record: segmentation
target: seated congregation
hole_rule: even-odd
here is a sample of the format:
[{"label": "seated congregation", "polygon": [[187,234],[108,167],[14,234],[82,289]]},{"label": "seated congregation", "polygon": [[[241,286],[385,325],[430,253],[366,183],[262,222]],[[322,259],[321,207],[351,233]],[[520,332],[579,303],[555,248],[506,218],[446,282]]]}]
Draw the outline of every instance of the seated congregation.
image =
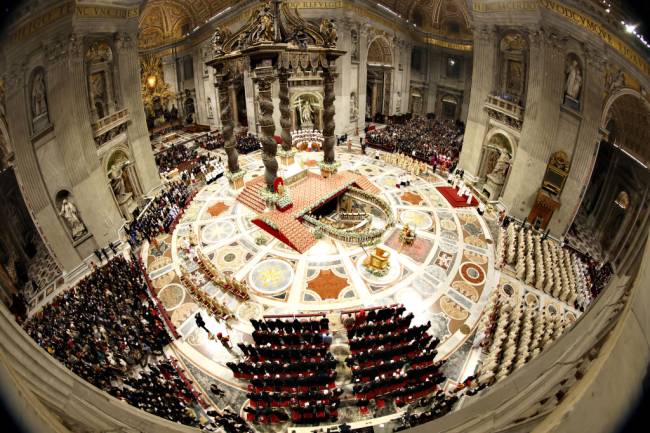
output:
[{"label": "seated congregation", "polygon": [[139,215],[124,227],[128,237],[129,242],[134,249],[143,243],[144,240],[153,241],[156,237],[162,233],[168,233],[173,227],[178,218],[189,201],[193,190],[183,182],[179,181],[173,181],[165,184],[157,194]]},{"label": "seated congregation", "polygon": [[169,360],[164,359],[163,349],[172,339],[149,293],[146,281],[140,269],[134,261],[118,255],[106,264],[78,282],[76,286],[60,295],[24,323],[25,330],[38,344],[72,371],[87,381],[117,397],[158,416],[188,425],[199,425],[195,410],[198,404],[197,394],[182,377],[182,372]]},{"label": "seated congregation", "polygon": [[462,124],[449,121],[441,121],[426,117],[416,117],[403,124],[389,126],[369,132],[366,136],[366,144],[371,147],[389,152],[393,152],[408,155],[432,165],[434,172],[439,165],[443,169],[452,171],[457,164],[462,146],[464,128]]}]

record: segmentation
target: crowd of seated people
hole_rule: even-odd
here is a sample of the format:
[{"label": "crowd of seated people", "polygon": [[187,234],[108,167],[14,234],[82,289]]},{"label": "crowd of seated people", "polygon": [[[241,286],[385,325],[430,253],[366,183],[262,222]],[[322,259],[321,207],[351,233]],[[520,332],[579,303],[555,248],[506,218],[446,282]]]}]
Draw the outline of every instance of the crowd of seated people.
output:
[{"label": "crowd of seated people", "polygon": [[586,256],[564,246],[534,229],[525,223],[517,223],[508,218],[504,218],[496,244],[495,258],[497,267],[513,266],[517,278],[557,299],[583,311],[594,299],[593,293],[599,293],[598,289],[594,290],[593,286],[596,280],[601,284],[607,284],[609,267],[604,267],[604,271],[596,273],[599,269],[599,264]]},{"label": "crowd of seated people", "polygon": [[170,361],[163,360],[148,365],[142,370],[121,378],[121,385],[111,386],[107,391],[115,397],[125,401],[131,405],[171,421],[197,427],[198,423],[194,408],[197,404],[195,396],[182,379]]},{"label": "crowd of seated people", "polygon": [[368,413],[368,404],[373,399],[378,408],[385,406],[385,400],[393,400],[400,407],[437,390],[446,379],[440,370],[445,361],[434,362],[439,339],[434,339],[426,333],[431,323],[418,326],[411,326],[412,314],[402,316],[405,311],[403,306],[377,308],[344,314],[349,315],[342,320],[349,337],[351,355],[345,362],[352,370],[353,390],[362,414]]},{"label": "crowd of seated people", "polygon": [[155,160],[160,172],[164,173],[178,168],[180,172],[188,167],[188,166],[193,165],[199,161],[199,155],[197,149],[191,149],[182,144],[177,144],[155,155]]},{"label": "crowd of seated people", "polygon": [[249,406],[245,410],[249,421],[265,424],[290,421],[296,424],[325,422],[337,420],[338,414],[337,410],[342,392],[335,385],[337,363],[329,351],[331,336],[329,332],[329,321],[324,317],[288,320],[252,320],[254,345],[238,344],[245,357],[245,361],[237,363],[231,362],[226,365],[233,371],[235,377],[250,382],[248,389]]},{"label": "crowd of seated people", "polygon": [[251,134],[245,134],[243,133],[236,136],[236,146],[239,153],[245,154],[260,150],[261,146],[260,140],[255,136]]},{"label": "crowd of seated people", "polygon": [[195,395],[180,377],[175,367],[167,361],[148,363],[151,357],[162,356],[163,347],[172,341],[148,294],[146,281],[135,262],[126,260],[123,256],[116,256],[103,266],[82,279],[76,286],[56,297],[53,301],[24,323],[25,330],[37,343],[74,373],[90,383],[135,406],[162,417],[189,425],[197,425],[196,417],[186,409],[197,403]]},{"label": "crowd of seated people", "polygon": [[158,195],[154,198],[145,211],[126,226],[125,229],[129,237],[129,243],[134,248],[138,247],[145,239],[150,241],[162,233],[167,232],[173,225],[183,210],[192,193],[191,187],[180,181],[175,181],[166,184]]},{"label": "crowd of seated people", "polygon": [[253,431],[249,425],[236,413],[227,408],[220,414],[212,409],[206,413],[215,419],[203,428],[204,431],[219,431],[220,428],[226,433],[253,433]]},{"label": "crowd of seated people", "polygon": [[439,391],[434,395],[424,404],[428,408],[424,410],[416,412],[407,411],[402,418],[402,424],[393,431],[401,431],[433,420],[441,417],[449,413],[459,399],[457,395],[450,396],[442,391]]},{"label": "crowd of seated people", "polygon": [[197,138],[195,141],[201,148],[208,150],[215,150],[224,147],[225,141],[221,133],[217,132],[208,132],[208,133]]},{"label": "crowd of seated people", "polygon": [[366,144],[385,151],[402,153],[423,161],[435,166],[442,163],[449,165],[456,165],[462,146],[462,140],[463,128],[462,124],[449,121],[443,121],[422,117],[417,117],[401,125],[392,125],[380,130],[369,132],[366,137]]},{"label": "crowd of seated people", "polygon": [[503,379],[511,373],[539,355],[550,344],[566,331],[576,318],[569,320],[567,315],[560,314],[557,310],[536,305],[528,305],[523,294],[510,298],[495,291],[490,295],[486,309],[479,325],[479,333],[475,343],[481,346],[485,355],[481,362],[480,373],[476,374],[480,385],[490,385]]},{"label": "crowd of seated people", "polygon": [[595,299],[609,283],[613,274],[613,270],[610,263],[603,263],[595,259],[588,255],[568,246],[565,247],[569,249],[577,256],[581,259],[584,264],[586,283],[589,288],[590,294],[592,299]]},{"label": "crowd of seated people", "polygon": [[136,263],[127,261],[123,256],[117,256],[82,280],[73,288],[60,295],[24,324],[25,329],[37,343],[79,376],[99,387],[105,387],[113,377],[120,375],[132,365],[139,363],[149,354],[160,354],[163,346],[172,341],[148,295],[146,282]]}]

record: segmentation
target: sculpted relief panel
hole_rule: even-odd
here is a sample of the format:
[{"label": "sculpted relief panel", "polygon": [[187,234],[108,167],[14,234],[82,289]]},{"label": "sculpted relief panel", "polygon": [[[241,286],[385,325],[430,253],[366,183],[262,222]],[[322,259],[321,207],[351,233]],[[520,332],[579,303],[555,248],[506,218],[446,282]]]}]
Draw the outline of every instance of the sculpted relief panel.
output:
[{"label": "sculpted relief panel", "polygon": [[47,97],[47,92],[45,72],[41,67],[35,69],[32,73],[29,96],[30,96],[30,108],[32,128],[33,135],[37,135],[47,129],[50,125]]}]

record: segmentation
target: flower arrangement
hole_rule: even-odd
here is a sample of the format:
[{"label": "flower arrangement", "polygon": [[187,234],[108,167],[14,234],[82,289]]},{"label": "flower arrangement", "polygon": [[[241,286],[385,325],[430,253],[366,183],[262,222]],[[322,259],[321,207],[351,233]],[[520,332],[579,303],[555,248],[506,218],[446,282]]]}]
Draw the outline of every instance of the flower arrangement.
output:
[{"label": "flower arrangement", "polygon": [[334,161],[330,163],[328,163],[324,161],[318,163],[319,167],[323,170],[332,172],[338,169],[341,165],[342,164],[338,161]]},{"label": "flower arrangement", "polygon": [[238,180],[243,178],[245,174],[245,170],[240,170],[234,173],[227,170],[226,170],[224,175],[228,180],[233,181]]},{"label": "flower arrangement", "polygon": [[319,240],[324,238],[324,232],[322,228],[321,227],[317,227],[315,228],[314,228],[312,233],[313,233],[314,238],[319,239]]},{"label": "flower arrangement", "polygon": [[277,155],[280,157],[291,157],[296,155],[297,151],[295,148],[292,148],[288,150],[284,150],[282,148],[277,151]]},{"label": "flower arrangement", "polygon": [[267,204],[271,205],[275,204],[280,200],[282,196],[279,194],[275,192],[269,190],[265,188],[263,188],[260,192],[261,197]]},{"label": "flower arrangement", "polygon": [[390,271],[390,262],[388,262],[386,266],[382,269],[377,269],[372,267],[368,267],[364,266],[364,269],[370,274],[376,277],[381,278],[387,276]]}]

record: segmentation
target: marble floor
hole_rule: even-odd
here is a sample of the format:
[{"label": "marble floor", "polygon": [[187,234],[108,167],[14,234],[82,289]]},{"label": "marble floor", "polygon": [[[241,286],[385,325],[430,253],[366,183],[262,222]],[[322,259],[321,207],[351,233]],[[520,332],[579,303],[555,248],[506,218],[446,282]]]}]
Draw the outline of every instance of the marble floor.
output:
[{"label": "marble floor", "polygon": [[[494,216],[479,217],[474,208],[452,208],[435,188],[447,183],[437,176],[415,177],[376,158],[374,150],[364,157],[355,148],[350,154],[340,146],[337,158],[342,164],[340,170],[350,170],[364,175],[381,189],[381,196],[391,204],[398,225],[386,233],[381,246],[391,252],[391,269],[388,275],[379,277],[368,274],[361,264],[367,253],[360,247],[325,238],[303,254],[298,253],[252,224],[250,220],[255,214],[236,200],[236,194],[224,178],[200,190],[172,234],[161,236],[154,247],[143,247],[142,254],[157,293],[181,336],[169,349],[186,367],[209,401],[241,411],[245,402],[246,383],[235,379],[225,363],[239,358],[238,341],[252,342],[250,319],[270,315],[312,312],[324,312],[335,318],[341,310],[401,303],[415,315],[414,324],[431,322],[430,333],[440,339],[438,359],[448,359],[445,369],[448,388],[473,373],[480,356],[472,346],[476,329],[490,293],[499,290],[520,294],[534,290],[495,270],[493,242],[488,223]],[[181,267],[198,272],[195,257],[184,252],[191,236],[195,236],[201,251],[221,271],[249,284],[251,291],[250,300],[244,302],[206,282],[201,289],[229,307],[235,314],[235,319],[227,324],[215,320],[197,304],[183,286],[179,277]],[[195,326],[194,313],[200,310],[211,332],[229,334],[235,348],[231,352]],[[246,172],[246,181],[263,174],[260,152],[240,157],[240,165]],[[301,169],[318,170],[317,165],[323,154],[302,152],[296,156],[296,165]],[[405,223],[416,229],[417,241],[410,247],[400,247],[399,232]],[[214,399],[207,389],[212,381],[228,391],[223,399]],[[333,352],[346,344],[345,333],[334,328]],[[355,411],[341,411],[341,419],[355,421],[361,416]],[[539,305],[547,301],[544,294],[533,293]],[[410,187],[396,187],[401,180],[411,180]],[[281,167],[279,174],[295,171],[296,167],[286,168]]]}]

